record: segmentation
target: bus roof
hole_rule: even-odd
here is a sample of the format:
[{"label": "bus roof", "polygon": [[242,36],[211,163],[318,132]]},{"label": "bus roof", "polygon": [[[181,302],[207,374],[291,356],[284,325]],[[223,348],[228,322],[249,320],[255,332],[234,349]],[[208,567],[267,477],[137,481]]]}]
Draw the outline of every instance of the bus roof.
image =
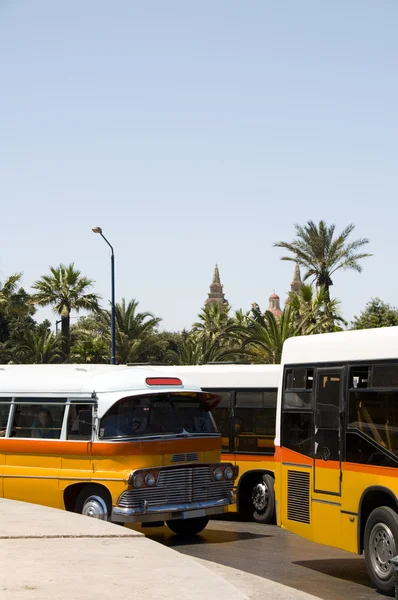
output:
[{"label": "bus roof", "polygon": [[355,361],[378,360],[398,358],[398,327],[379,328],[331,333],[290,338],[284,342],[282,357],[282,364],[337,363],[343,361]]},{"label": "bus roof", "polygon": [[169,372],[181,377],[186,377],[197,385],[204,389],[255,388],[277,388],[279,383],[280,369],[280,365],[267,365],[263,364],[243,365],[224,363],[226,364],[215,364],[184,366],[178,366],[156,367],[164,371],[165,369]]},{"label": "bus roof", "polygon": [[[95,393],[118,392],[158,392],[162,390],[179,391],[185,390],[200,391],[198,385],[193,385],[184,378],[182,386],[157,385],[150,386],[145,382],[148,377],[162,378],[162,373],[149,367],[135,367],[107,365],[67,364],[69,365],[0,365],[0,394],[4,395],[21,394],[33,395],[40,394],[52,394],[68,396],[79,395],[91,396]],[[163,377],[178,377],[178,375],[168,371]]]}]

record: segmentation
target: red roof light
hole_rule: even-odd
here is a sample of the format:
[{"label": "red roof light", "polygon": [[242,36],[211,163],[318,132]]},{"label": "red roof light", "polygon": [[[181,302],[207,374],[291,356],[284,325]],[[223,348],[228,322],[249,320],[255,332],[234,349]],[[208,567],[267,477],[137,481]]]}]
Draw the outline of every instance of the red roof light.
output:
[{"label": "red roof light", "polygon": [[182,382],[181,379],[177,378],[167,377],[148,377],[150,378],[146,378],[146,384],[149,385],[153,386],[157,385],[162,386],[182,386]]}]

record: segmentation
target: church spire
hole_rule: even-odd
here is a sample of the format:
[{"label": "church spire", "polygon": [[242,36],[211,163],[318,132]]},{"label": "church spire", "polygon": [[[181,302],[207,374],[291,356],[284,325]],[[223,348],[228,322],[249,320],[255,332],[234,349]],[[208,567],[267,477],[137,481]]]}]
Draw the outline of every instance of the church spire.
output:
[{"label": "church spire", "polygon": [[221,284],[220,279],[219,271],[218,266],[216,263],[214,270],[212,283],[215,284]]},{"label": "church spire", "polygon": [[223,285],[221,284],[219,271],[217,263],[214,269],[212,282],[210,286],[210,291],[208,297],[205,301],[205,305],[214,304],[219,304],[222,308],[226,308],[228,305],[228,303],[223,292]]},{"label": "church spire", "polygon": [[301,277],[299,264],[297,263],[295,264],[294,275],[293,280],[291,284],[291,292],[295,293],[299,292],[302,286],[302,282]]}]

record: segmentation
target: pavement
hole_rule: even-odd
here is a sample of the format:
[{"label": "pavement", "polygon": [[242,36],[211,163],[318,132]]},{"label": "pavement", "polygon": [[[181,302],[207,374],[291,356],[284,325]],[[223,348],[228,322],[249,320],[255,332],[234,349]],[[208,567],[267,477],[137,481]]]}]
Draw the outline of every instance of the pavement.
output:
[{"label": "pavement", "polygon": [[241,571],[184,555],[147,538],[140,532],[88,517],[37,505],[0,499],[0,562],[1,566],[0,589],[0,600],[45,600],[54,597],[60,600],[84,598],[90,600],[95,598],[125,600],[178,599],[201,600],[256,600],[261,599],[284,600],[315,600],[313,596]]}]

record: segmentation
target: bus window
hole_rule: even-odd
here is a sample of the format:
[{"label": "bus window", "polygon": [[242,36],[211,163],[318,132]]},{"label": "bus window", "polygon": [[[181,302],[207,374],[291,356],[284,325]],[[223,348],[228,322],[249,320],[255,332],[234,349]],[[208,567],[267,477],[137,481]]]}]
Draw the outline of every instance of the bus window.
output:
[{"label": "bus window", "polygon": [[[58,404],[52,403],[33,404],[26,402],[16,404],[14,419],[12,426],[11,436],[14,437],[51,439],[59,439],[61,434],[63,418],[65,409],[65,404],[59,404],[60,400],[57,399]],[[32,398],[28,400],[32,403]]]},{"label": "bus window", "polygon": [[348,428],[358,430],[380,446],[398,456],[398,392],[382,392],[381,391],[350,391],[349,400]]},{"label": "bus window", "polygon": [[115,404],[105,415],[101,421],[100,428],[100,438],[117,437],[132,437],[148,435],[171,434],[182,434],[184,429],[190,433],[218,433],[211,415],[201,404],[200,400],[194,397],[173,395],[169,395],[126,398]]},{"label": "bus window", "polygon": [[372,369],[372,388],[398,388],[398,365],[394,364],[388,365],[374,365]]},{"label": "bus window", "polygon": [[217,433],[217,429],[213,419],[211,413],[195,399],[191,401],[182,399],[177,396],[171,396],[170,398],[173,403],[178,415],[180,421],[185,431],[189,433]]},{"label": "bus window", "polygon": [[92,411],[93,408],[91,404],[78,404],[70,406],[68,419],[67,432],[67,440],[91,440],[92,436],[92,424],[93,426]]},{"label": "bus window", "polygon": [[213,389],[213,390],[206,389],[206,390],[221,396],[221,401],[214,410],[212,414],[217,426],[218,430],[221,434],[222,438],[222,451],[230,452],[231,419],[231,405],[232,391],[221,391]]},{"label": "bus window", "polygon": [[283,446],[294,451],[310,457],[313,456],[312,432],[313,428],[312,412],[286,412],[283,414],[282,425],[282,440]]},{"label": "bus window", "polygon": [[10,402],[6,402],[6,399],[2,399],[0,405],[0,437],[4,437],[6,434],[7,425],[9,412],[10,408]]},{"label": "bus window", "polygon": [[277,392],[247,391],[236,391],[236,402],[234,414],[235,452],[273,453],[276,410],[275,411]]},{"label": "bus window", "polygon": [[313,369],[301,368],[296,368],[292,369],[288,369],[286,372],[286,389],[312,389],[313,383]]}]

